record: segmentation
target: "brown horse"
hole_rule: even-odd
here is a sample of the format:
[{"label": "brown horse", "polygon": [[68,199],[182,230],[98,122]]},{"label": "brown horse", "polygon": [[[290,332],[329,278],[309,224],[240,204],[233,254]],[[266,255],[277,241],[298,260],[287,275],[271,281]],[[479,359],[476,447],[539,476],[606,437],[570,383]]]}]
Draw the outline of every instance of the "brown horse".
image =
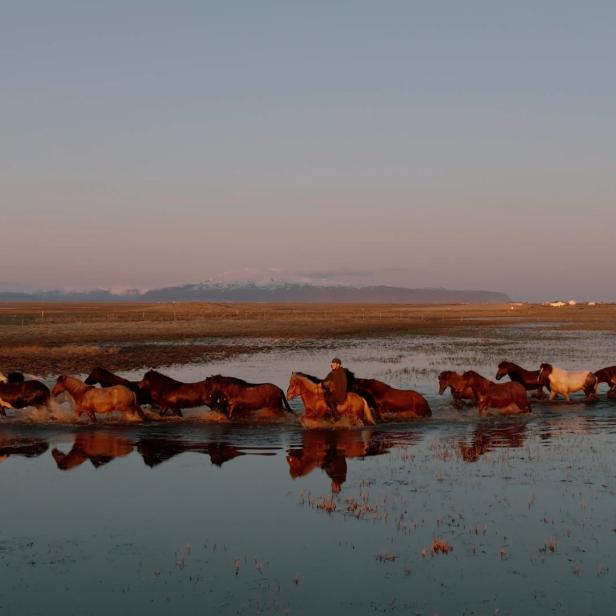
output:
[{"label": "brown horse", "polygon": [[68,393],[73,400],[75,412],[79,418],[84,412],[90,417],[91,421],[96,422],[96,413],[108,413],[114,411],[131,414],[145,419],[143,412],[137,401],[136,394],[125,386],[119,385],[106,388],[99,388],[86,384],[73,376],[60,375],[52,391],[53,396],[57,396],[64,392]]},{"label": "brown horse", "polygon": [[133,451],[133,445],[131,441],[113,434],[97,432],[79,433],[75,436],[74,443],[69,453],[64,453],[55,447],[52,451],[52,455],[59,470],[70,470],[89,460],[96,469],[118,457],[126,456]]},{"label": "brown horse", "polygon": [[109,387],[117,385],[123,385],[133,391],[137,396],[137,400],[140,405],[147,404],[152,405],[151,397],[148,390],[139,389],[139,381],[131,381],[113,373],[102,367],[95,367],[91,372],[84,382],[89,385],[94,385],[99,384],[103,387]]},{"label": "brown horse", "polygon": [[[302,400],[305,410],[305,417],[312,419],[322,419],[331,414],[324,396],[324,391],[320,384],[320,379],[300,372],[293,372],[291,376],[287,394],[289,400],[299,396]],[[344,403],[338,405],[336,410],[338,415],[349,417],[353,424],[360,424],[364,422],[374,425],[376,421],[365,399],[353,392],[348,392]]]},{"label": "brown horse", "polygon": [[611,366],[599,370],[593,373],[597,380],[597,384],[604,383],[608,384],[609,388],[607,395],[610,399],[616,397],[616,366]]},{"label": "brown horse", "polygon": [[464,400],[468,400],[474,403],[475,399],[472,389],[472,384],[465,376],[453,371],[443,371],[438,375],[439,385],[439,394],[442,395],[449,387],[452,395],[453,404],[456,409],[461,409],[464,405]]},{"label": "brown horse", "polygon": [[498,409],[501,414],[509,414],[530,413],[532,410],[524,386],[516,382],[511,382],[496,384],[475,373],[472,377],[472,388],[478,407],[479,415],[485,415],[490,407]]},{"label": "brown horse", "polygon": [[495,379],[500,380],[505,376],[509,376],[511,381],[520,383],[528,391],[535,390],[534,398],[543,399],[546,395],[543,390],[543,385],[539,381],[540,370],[531,371],[527,370],[512,362],[507,361],[503,361],[499,364]]},{"label": "brown horse", "polygon": [[404,390],[396,389],[382,382],[375,379],[366,379],[356,378],[355,381],[354,391],[362,396],[365,391],[374,402],[376,411],[382,416],[390,414],[390,418],[430,417],[432,413],[428,403],[424,397],[418,393],[412,390]]},{"label": "brown horse", "polygon": [[50,391],[48,387],[39,381],[33,380],[9,380],[3,376],[0,379],[0,416],[6,416],[6,409],[22,409],[28,407],[34,407],[38,409],[45,409],[50,410]]},{"label": "brown horse", "polygon": [[286,412],[294,414],[283,391],[277,386],[271,383],[252,384],[237,378],[217,375],[206,378],[207,404],[211,406],[213,404],[225,409],[230,420],[236,412],[270,411],[276,414],[282,414]]},{"label": "brown horse", "polygon": [[209,400],[209,391],[205,380],[192,383],[184,383],[162,374],[154,370],[148,370],[138,385],[141,390],[149,392],[152,402],[159,407],[161,416],[166,414],[170,410],[173,414],[182,417],[182,408],[193,408],[206,405],[211,406]]}]

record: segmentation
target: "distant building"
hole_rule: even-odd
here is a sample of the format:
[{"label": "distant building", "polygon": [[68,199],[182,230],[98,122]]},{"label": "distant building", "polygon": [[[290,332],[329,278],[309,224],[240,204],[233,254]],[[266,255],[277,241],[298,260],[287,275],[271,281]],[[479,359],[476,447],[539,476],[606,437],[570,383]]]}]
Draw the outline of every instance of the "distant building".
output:
[{"label": "distant building", "polygon": [[567,303],[571,306],[573,306],[577,305],[577,302],[575,300],[571,300]]},{"label": "distant building", "polygon": [[553,301],[548,303],[548,306],[553,307],[563,307],[567,305],[566,302],[559,300],[557,301]]}]

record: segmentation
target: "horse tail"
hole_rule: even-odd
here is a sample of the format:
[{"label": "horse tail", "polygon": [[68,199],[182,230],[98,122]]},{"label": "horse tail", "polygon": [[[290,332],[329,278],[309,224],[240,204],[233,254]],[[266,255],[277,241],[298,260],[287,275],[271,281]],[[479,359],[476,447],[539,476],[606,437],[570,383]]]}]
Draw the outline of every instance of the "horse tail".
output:
[{"label": "horse tail", "polygon": [[282,390],[280,390],[281,400],[285,410],[289,413],[295,414],[294,413],[294,412],[290,406],[285,394]]},{"label": "horse tail", "polygon": [[368,404],[366,400],[362,397],[361,399],[363,403],[363,410],[364,416],[371,425],[376,425],[376,421]]}]

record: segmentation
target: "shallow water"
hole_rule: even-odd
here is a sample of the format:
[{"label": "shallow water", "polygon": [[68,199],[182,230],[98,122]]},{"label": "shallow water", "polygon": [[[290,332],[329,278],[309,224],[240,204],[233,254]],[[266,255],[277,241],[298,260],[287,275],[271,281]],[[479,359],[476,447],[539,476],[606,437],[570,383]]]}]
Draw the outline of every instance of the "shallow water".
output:
[{"label": "shallow water", "polygon": [[[219,372],[257,381],[272,381],[285,388],[293,368],[323,376],[333,352],[360,376],[381,378],[397,386],[413,387],[426,395],[435,413],[431,420],[350,431],[302,431],[297,425],[233,425],[204,423],[201,410],[192,411],[185,422],[122,425],[116,417],[96,425],[75,424],[68,414],[54,424],[27,412],[0,425],[0,484],[2,496],[0,613],[45,614],[56,610],[68,614],[138,613],[311,614],[316,612],[346,614],[594,614],[611,612],[616,592],[616,403],[602,399],[596,405],[535,403],[533,416],[477,419],[475,410],[454,411],[447,396],[438,397],[436,376],[440,370],[473,368],[493,378],[497,362],[506,357],[530,368],[547,359],[566,368],[597,368],[616,363],[616,337],[611,334],[543,331],[506,327],[465,332],[456,338],[419,337],[331,343],[331,350],[297,351],[288,343],[278,350],[204,366],[173,366],[163,371],[187,381]],[[454,549],[447,554],[432,553],[433,539],[442,538]]]}]

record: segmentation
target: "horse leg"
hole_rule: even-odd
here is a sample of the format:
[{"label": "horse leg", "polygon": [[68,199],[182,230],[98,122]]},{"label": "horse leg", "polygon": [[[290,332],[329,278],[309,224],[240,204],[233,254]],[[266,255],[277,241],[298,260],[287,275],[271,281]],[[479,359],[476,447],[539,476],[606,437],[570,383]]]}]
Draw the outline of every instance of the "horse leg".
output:
[{"label": "horse leg", "polygon": [[9,408],[2,405],[0,405],[0,416],[4,417],[8,416],[6,414],[6,408]]},{"label": "horse leg", "polygon": [[555,391],[553,390],[551,390],[549,396],[549,401],[554,401],[557,395]]},{"label": "horse leg", "polygon": [[88,411],[88,415],[92,423],[96,423],[97,421],[95,413],[93,410],[89,410],[91,411]]},{"label": "horse leg", "polygon": [[541,387],[536,390],[535,391],[532,397],[536,399],[540,399],[541,400],[546,398],[546,395],[543,390],[543,387]]},{"label": "horse leg", "polygon": [[173,415],[179,417],[183,417],[183,414],[181,409],[179,408],[177,408],[173,410]]},{"label": "horse leg", "polygon": [[143,420],[146,418],[144,413],[140,405],[136,404],[135,404],[132,410],[133,415],[137,416]]}]

